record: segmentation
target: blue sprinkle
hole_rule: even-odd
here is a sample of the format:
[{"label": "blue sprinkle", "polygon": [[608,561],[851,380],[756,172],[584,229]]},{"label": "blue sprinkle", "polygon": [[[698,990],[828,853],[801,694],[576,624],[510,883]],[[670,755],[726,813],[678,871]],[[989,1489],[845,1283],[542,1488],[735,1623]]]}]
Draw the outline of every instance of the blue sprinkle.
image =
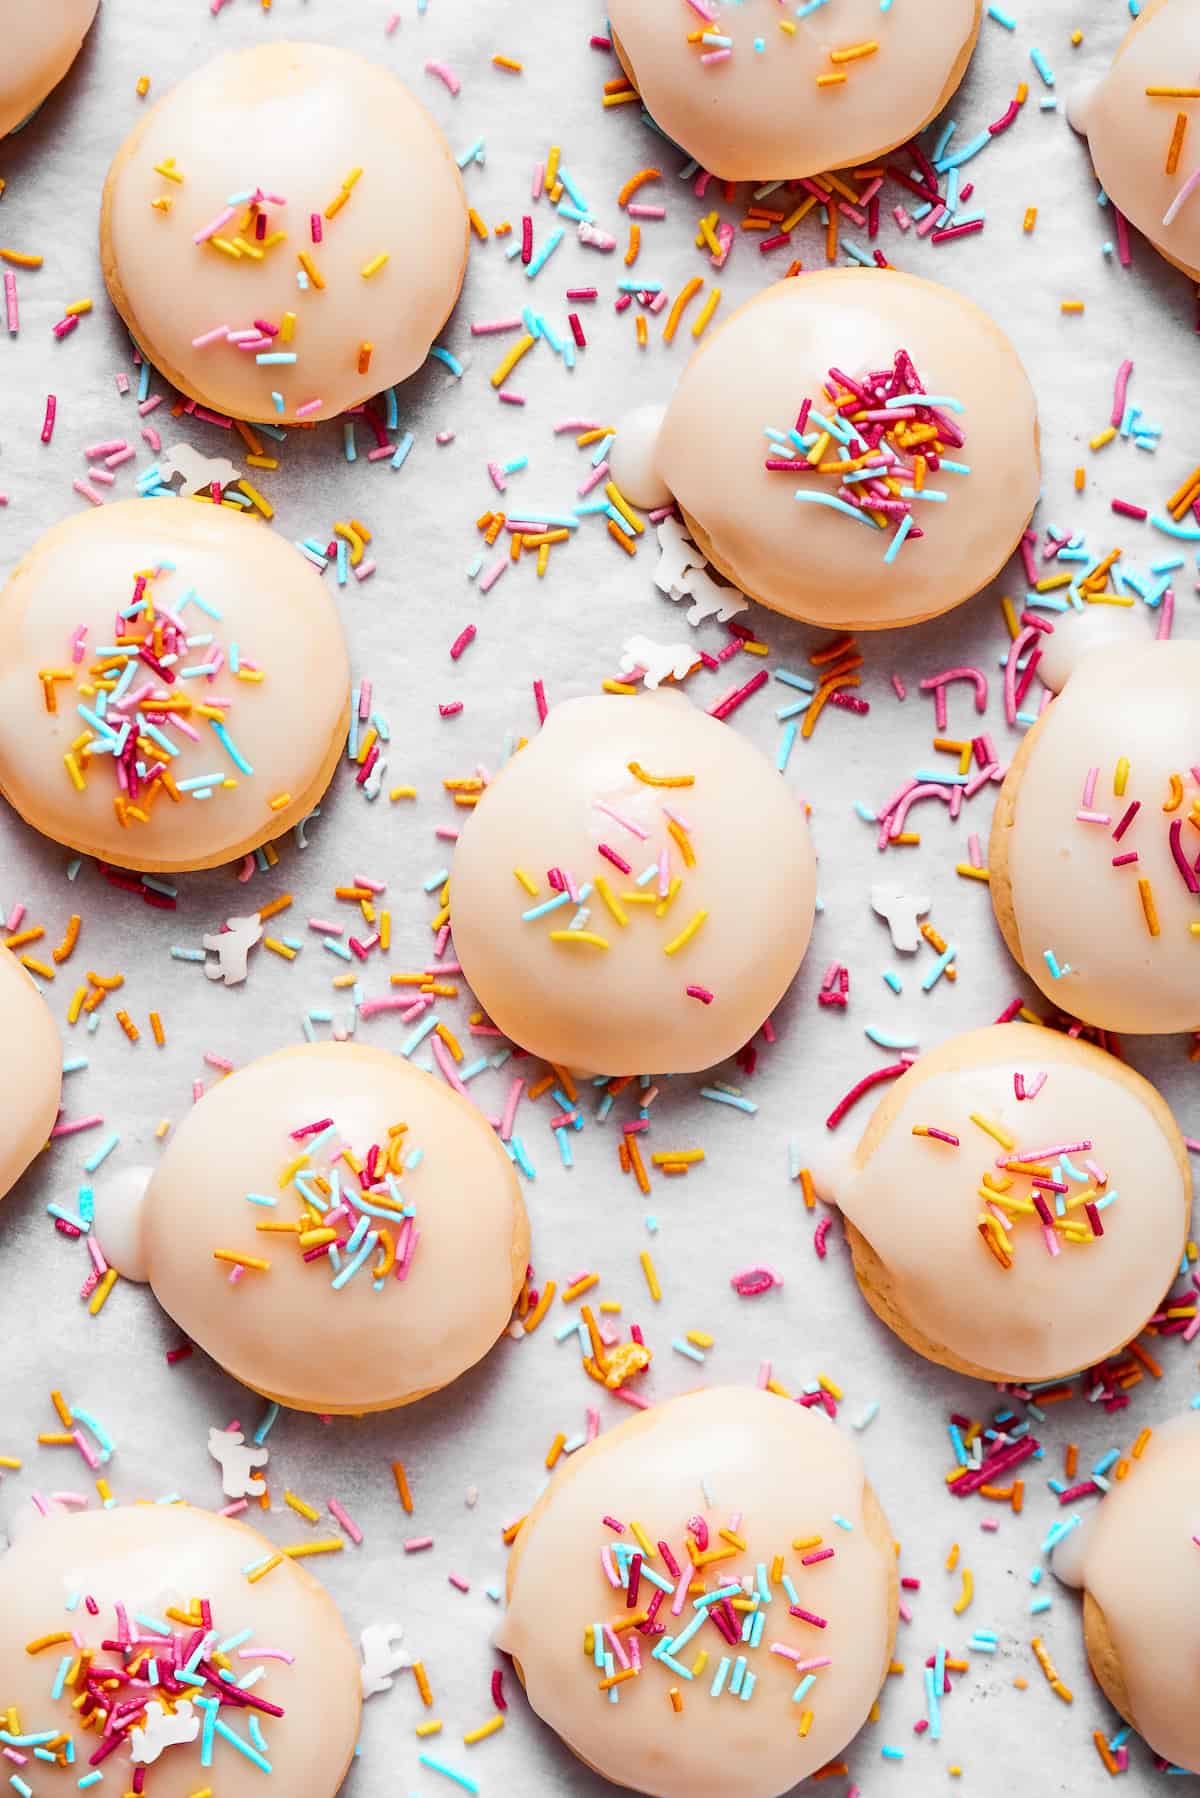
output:
[{"label": "blue sprinkle", "polygon": [[1053,87],[1055,83],[1055,76],[1044,55],[1037,47],[1031,47],[1029,54],[1034,67],[1047,87]]}]

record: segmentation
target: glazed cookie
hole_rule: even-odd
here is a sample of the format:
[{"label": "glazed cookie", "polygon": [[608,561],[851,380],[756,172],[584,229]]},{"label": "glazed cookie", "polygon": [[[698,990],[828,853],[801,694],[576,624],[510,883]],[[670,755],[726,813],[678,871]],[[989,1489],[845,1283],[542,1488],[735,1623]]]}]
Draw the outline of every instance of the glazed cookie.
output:
[{"label": "glazed cookie", "polygon": [[1200,1026],[1200,714],[1200,643],[1157,641],[1100,645],[1082,659],[1061,694],[1026,735],[1005,779],[994,815],[989,856],[991,894],[997,920],[1012,955],[1053,1003],[1098,1028],[1142,1034],[1184,1031]]},{"label": "glazed cookie", "polygon": [[190,871],[232,861],[301,822],[323,796],[341,752],[349,705],[349,668],[337,614],[315,571],[281,536],[233,509],[190,500],[129,500],[71,516],[46,532],[18,565],[0,596],[0,628],[7,648],[0,674],[0,790],[30,825],[75,850],[145,871]]},{"label": "glazed cookie", "polygon": [[360,1721],[362,1679],[357,1657],[331,1597],[296,1561],[279,1557],[270,1541],[240,1523],[182,1505],[146,1505],[51,1516],[32,1526],[0,1560],[0,1692],[7,1716],[0,1740],[15,1790],[42,1798],[74,1793],[98,1771],[105,1790],[146,1792],[147,1798],[180,1798],[212,1788],[226,1798],[262,1793],[265,1773],[272,1789],[313,1798],[335,1798],[353,1758]]},{"label": "glazed cookie", "polygon": [[469,229],[466,199],[455,159],[433,118],[390,71],[328,44],[282,43],[230,52],[202,66],[149,111],[119,150],[104,186],[100,253],[109,294],[140,348],[173,384],[193,399],[237,418],[273,422],[330,418],[411,375],[422,363],[456,302],[465,272]]},{"label": "glazed cookie", "polygon": [[662,1798],[777,1798],[840,1753],[865,1721],[889,1667],[900,1591],[890,1530],[854,1446],[821,1415],[756,1389],[718,1388],[689,1394],[636,1416],[564,1460],[517,1536],[508,1568],[508,1609],[496,1640],[512,1656],[532,1707],[582,1761],[613,1783]]},{"label": "glazed cookie", "polygon": [[22,4],[6,6],[4,21],[4,52],[0,64],[0,138],[23,125],[71,68],[96,15],[99,0],[56,0],[52,5]]},{"label": "glazed cookie", "polygon": [[782,12],[774,0],[611,0],[609,11],[614,47],[657,125],[709,171],[726,180],[786,180],[871,161],[914,136],[939,112],[961,82],[975,45],[981,18],[980,0],[941,0],[938,5],[910,9],[910,15],[882,12],[877,0],[841,0],[827,13],[818,1]]},{"label": "glazed cookie", "polygon": [[818,1188],[843,1210],[859,1286],[874,1312],[915,1351],[954,1371],[993,1381],[1051,1380],[1102,1360],[1137,1334],[1168,1288],[1184,1251],[1191,1207],[1191,1179],[1185,1143],[1164,1100],[1144,1078],[1100,1049],[1049,1029],[1010,1023],[958,1035],[922,1057],[890,1087],[849,1159],[816,1172]]},{"label": "glazed cookie", "polygon": [[805,954],[815,912],[814,858],[801,806],[759,750],[676,693],[574,699],[554,708],[541,731],[494,779],[461,831],[451,873],[453,940],[469,984],[496,1025],[520,1046],[552,1063],[603,1073],[695,1071],[719,1063],[751,1038],[786,991]]},{"label": "glazed cookie", "polygon": [[1111,201],[1166,259],[1196,280],[1200,277],[1200,200],[1195,191],[1200,182],[1195,135],[1200,129],[1200,89],[1195,84],[1200,67],[1200,12],[1192,0],[1148,0],[1119,49],[1108,75],[1091,91],[1071,100],[1070,122],[1087,136],[1096,173]]},{"label": "glazed cookie", "polygon": [[58,1113],[62,1083],[62,1047],[54,1021],[34,983],[13,954],[0,945],[0,1094],[0,1200],[11,1190],[46,1143]]},{"label": "glazed cookie", "polygon": [[745,594],[787,615],[830,628],[876,629],[909,624],[941,614],[969,598],[1003,569],[1031,515],[1039,494],[1039,444],[1035,396],[1017,354],[999,327],[973,303],[949,288],[892,270],[819,271],[773,285],[737,310],[695,353],[663,415],[618,430],[611,457],[613,477],[633,503],[655,507],[675,498],[702,557]]},{"label": "glazed cookie", "polygon": [[149,1281],[160,1304],[195,1342],[235,1378],[268,1398],[305,1411],[358,1414],[402,1406],[452,1382],[484,1356],[507,1326],[529,1261],[529,1225],[517,1180],[502,1146],[481,1113],[448,1086],[382,1049],[323,1042],[289,1049],[256,1061],[211,1089],[179,1125],[147,1189],[98,1195],[97,1236],[108,1260],[129,1278]]},{"label": "glazed cookie", "polygon": [[1200,1773],[1200,1716],[1195,1703],[1196,1667],[1200,1659],[1200,1517],[1196,1501],[1200,1485],[1200,1418],[1193,1412],[1155,1427],[1124,1479],[1114,1484],[1097,1509],[1054,1548],[1053,1571],[1068,1584],[1083,1589],[1084,1642],[1092,1671],[1110,1703],[1160,1757],[1179,1769]]}]

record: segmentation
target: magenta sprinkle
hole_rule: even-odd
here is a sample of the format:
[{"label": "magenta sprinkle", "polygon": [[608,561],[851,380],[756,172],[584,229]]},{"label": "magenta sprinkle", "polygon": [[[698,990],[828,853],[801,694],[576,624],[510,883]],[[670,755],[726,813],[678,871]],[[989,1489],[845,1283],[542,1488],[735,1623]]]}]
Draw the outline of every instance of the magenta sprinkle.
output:
[{"label": "magenta sprinkle", "polygon": [[714,995],[709,989],[696,985],[688,985],[685,989],[686,995],[708,1005],[713,1002]]},{"label": "magenta sprinkle", "polygon": [[605,843],[599,843],[597,852],[603,856],[623,874],[628,875],[632,873],[632,866],[620,854]]},{"label": "magenta sprinkle", "polygon": [[49,444],[53,434],[57,409],[57,400],[54,394],[47,395],[45,414],[40,439],[43,444]]},{"label": "magenta sprinkle", "polygon": [[452,660],[457,661],[477,635],[477,627],[473,624],[469,624],[462,631],[451,646],[449,654]]},{"label": "magenta sprinkle", "polygon": [[745,1298],[761,1296],[775,1287],[783,1284],[782,1276],[776,1272],[763,1266],[755,1266],[741,1270],[732,1276],[730,1283],[739,1296]]}]

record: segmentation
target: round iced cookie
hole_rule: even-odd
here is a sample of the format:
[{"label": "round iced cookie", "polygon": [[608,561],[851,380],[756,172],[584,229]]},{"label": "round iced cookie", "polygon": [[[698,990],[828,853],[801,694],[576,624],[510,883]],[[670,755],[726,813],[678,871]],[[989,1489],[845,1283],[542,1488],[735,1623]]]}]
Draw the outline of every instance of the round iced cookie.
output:
[{"label": "round iced cookie", "polygon": [[33,980],[10,951],[0,945],[0,1200],[11,1190],[46,1143],[58,1114],[62,1083],[62,1047],[55,1023]]},{"label": "round iced cookie", "polygon": [[0,138],[15,130],[30,117],[71,68],[96,15],[99,0],[57,0],[47,5],[30,4],[28,0],[10,0],[3,8],[4,55],[0,62]]},{"label": "round iced cookie", "polygon": [[1200,278],[1200,202],[1194,194],[1198,181],[1194,136],[1200,129],[1200,11],[1192,0],[1149,0],[1127,33],[1106,76],[1094,88],[1071,99],[1070,122],[1086,135],[1097,177],[1111,201],[1166,259],[1195,279]]},{"label": "round iced cookie", "polygon": [[1142,1034],[1186,1031],[1200,1023],[1200,642],[1154,642],[1100,644],[1081,660],[1060,694],[1025,737],[1006,777],[994,813],[989,855],[991,893],[997,920],[1011,953],[1048,998],[1065,1011],[1105,1030]]},{"label": "round iced cookie", "polygon": [[1156,1426],[1127,1472],[1083,1523],[1064,1536],[1053,1552],[1053,1571],[1066,1584],[1083,1589],[1084,1642],[1092,1672],[1110,1703],[1164,1761],[1194,1773],[1200,1772],[1200,1718],[1195,1701],[1196,1668],[1200,1661],[1200,1555],[1197,1550],[1197,1493],[1200,1489],[1200,1418],[1193,1412]]},{"label": "round iced cookie", "polygon": [[508,1607],[496,1641],[512,1657],[532,1707],[582,1761],[615,1784],[661,1798],[778,1798],[842,1751],[867,1718],[889,1666],[897,1619],[898,1577],[890,1529],[854,1445],[822,1416],[759,1390],[728,1387],[703,1390],[651,1408],[565,1459],[520,1529],[507,1570]]},{"label": "round iced cookie", "polygon": [[962,80],[980,29],[981,0],[938,0],[940,4],[881,14],[879,0],[841,0],[829,11],[819,4],[788,8],[789,32],[782,32],[779,0],[659,0],[611,0],[609,12],[615,50],[657,125],[709,171],[726,180],[786,180],[867,162],[914,137],[941,109]]},{"label": "round iced cookie", "polygon": [[341,751],[349,708],[349,667],[337,612],[315,571],[281,535],[230,508],[188,500],[128,500],[70,516],[44,534],[17,566],[0,596],[0,630],[6,649],[0,668],[0,791],[29,824],[68,847],[126,867],[158,872],[201,869],[236,859],[301,822],[327,789]]},{"label": "round iced cookie", "polygon": [[445,1386],[480,1361],[507,1326],[527,1270],[530,1241],[527,1215],[511,1162],[484,1116],[448,1085],[382,1049],[323,1042],[289,1049],[253,1062],[211,1089],[179,1124],[133,1218],[138,1195],[125,1193],[114,1216],[98,1210],[98,1239],[121,1271],[149,1281],[160,1304],[198,1345],[242,1384],[281,1404],[318,1413],[357,1414],[402,1406]]},{"label": "round iced cookie", "polygon": [[680,692],[576,698],[553,709],[540,733],[514,757],[488,787],[460,833],[451,870],[451,916],[454,944],[469,984],[494,1023],[523,1048],[555,1064],[607,1074],[696,1071],[723,1061],[752,1037],[787,989],[804,957],[815,913],[815,860],[801,806],[763,755],[734,731],[696,708]]},{"label": "round iced cookie", "polygon": [[1035,396],[1015,349],[993,320],[964,296],[938,284],[892,270],[824,270],[773,285],[739,308],[694,354],[665,410],[652,451],[644,411],[634,420],[634,449],[626,454],[617,431],[613,475],[633,503],[651,507],[673,494],[699,555],[742,592],[777,611],[827,628],[878,629],[914,623],[950,610],[986,585],[1005,565],[1028,522],[1039,494],[1039,439]]},{"label": "round iced cookie", "polygon": [[98,1790],[145,1790],[148,1798],[185,1798],[211,1788],[225,1798],[251,1798],[265,1787],[317,1798],[335,1798],[353,1759],[361,1714],[361,1674],[357,1656],[333,1601],[322,1585],[294,1560],[279,1558],[271,1542],[241,1523],[186,1506],[148,1504],[49,1516],[32,1525],[0,1559],[0,1688],[9,1721],[2,1734],[17,1791],[65,1798],[99,1772]]},{"label": "round iced cookie", "polygon": [[245,419],[273,422],[330,418],[411,375],[423,362],[457,300],[465,271],[470,224],[462,181],[447,142],[430,114],[389,70],[328,44],[283,42],[228,53],[199,67],[146,114],[119,150],[104,186],[100,253],[109,294],[141,349],[175,386],[207,407]]},{"label": "round iced cookie", "polygon": [[995,1381],[1053,1380],[1103,1359],[1137,1334],[1168,1288],[1184,1252],[1191,1206],[1191,1180],[1185,1143],[1165,1101],[1147,1081],[1109,1053],[1053,1030],[1015,1023],[979,1029],[950,1039],[922,1057],[888,1089],[851,1156],[814,1170],[818,1189],[842,1209],[861,1292],[881,1320],[921,1355],[961,1373]]}]

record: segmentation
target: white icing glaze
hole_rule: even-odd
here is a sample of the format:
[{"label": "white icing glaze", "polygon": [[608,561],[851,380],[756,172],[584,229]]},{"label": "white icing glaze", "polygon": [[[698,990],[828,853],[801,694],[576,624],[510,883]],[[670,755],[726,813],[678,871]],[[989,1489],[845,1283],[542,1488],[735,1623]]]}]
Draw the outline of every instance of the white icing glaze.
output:
[{"label": "white icing glaze", "polygon": [[[153,1292],[166,1311],[226,1370],[252,1388],[296,1408],[321,1412],[361,1412],[398,1406],[452,1381],[485,1355],[505,1328],[528,1261],[529,1233],[523,1201],[509,1161],[483,1116],[444,1084],[385,1051],[349,1044],[304,1045],[262,1058],[214,1087],[179,1125],[147,1192],[143,1237]],[[308,1165],[325,1175],[340,1141],[361,1161],[373,1144],[388,1146],[390,1127],[403,1123],[402,1156],[424,1151],[421,1163],[397,1177],[400,1197],[413,1205],[419,1239],[403,1284],[392,1275],[373,1291],[377,1251],[343,1290],[334,1290],[329,1262],[306,1263],[294,1236],[259,1232],[259,1223],[295,1223],[302,1211],[298,1190],[281,1186],[280,1174],[306,1147],[289,1133],[328,1117],[337,1124],[337,1140]],[[232,1285],[229,1266],[213,1259],[218,1249],[268,1260],[269,1272],[250,1271]],[[278,1200],[274,1209],[246,1201],[247,1192]],[[353,1178],[343,1161],[338,1170],[348,1184]]]},{"label": "white icing glaze", "polygon": [[96,1195],[96,1214],[93,1232],[108,1264],[117,1268],[124,1279],[143,1284],[150,1279],[144,1232],[146,1194],[154,1170],[143,1165],[119,1169],[103,1180]]},{"label": "white icing glaze", "polygon": [[1087,604],[1081,613],[1071,609],[1054,618],[1053,632],[1040,635],[1037,642],[1041,657],[1037,665],[1038,679],[1055,693],[1060,692],[1085,658],[1101,645],[1118,642],[1135,648],[1151,640],[1153,634],[1145,607],[1126,608],[1107,604]]},{"label": "white icing glaze", "polygon": [[[1079,109],[1096,172],[1111,200],[1163,255],[1194,277],[1200,274],[1200,195],[1189,196],[1169,225],[1163,222],[1184,183],[1196,167],[1195,134],[1200,128],[1200,100],[1175,97],[1148,97],[1147,87],[1195,84],[1200,70],[1200,14],[1192,0],[1150,0],[1122,43],[1109,72]],[[1190,121],[1177,171],[1167,174],[1166,163],[1176,117],[1182,111]]]},{"label": "white icing glaze", "polygon": [[11,952],[0,946],[0,1200],[8,1193],[46,1143],[58,1112],[62,1082],[62,1046],[52,1016],[29,975]]},{"label": "white icing glaze", "polygon": [[[470,985],[497,1025],[524,1048],[553,1062],[602,1072],[685,1071],[709,1067],[736,1051],[760,1027],[796,973],[807,946],[814,912],[815,862],[800,805],[760,752],[731,729],[699,711],[679,692],[662,691],[632,699],[608,696],[576,699],[554,708],[540,733],[500,772],[461,831],[452,871],[451,903],[454,941]],[[624,910],[628,923],[618,923],[597,889],[587,900],[587,926],[608,948],[551,940],[550,931],[568,928],[577,908],[569,903],[532,922],[521,915],[555,896],[547,876],[559,868],[581,887],[601,877]],[[634,881],[666,849],[671,877],[682,881],[665,915],[621,895],[659,891],[658,877],[639,890]],[[696,866],[688,868],[662,807],[684,819]],[[693,776],[695,784],[679,787],[648,786],[628,769],[635,760],[651,776]],[[694,936],[671,955],[665,949],[701,910],[709,914]],[[633,869],[626,875],[597,852],[603,842]],[[685,994],[690,984],[715,994],[711,1005]],[[513,874],[521,868],[538,887],[533,899]]]},{"label": "white icing glaze", "polygon": [[[730,180],[796,178],[868,160],[913,136],[936,112],[960,80],[974,45],[980,18],[979,0],[948,0],[882,16],[877,0],[843,0],[797,21],[793,36],[782,33],[778,0],[745,0],[692,11],[677,0],[610,0],[610,20],[647,107],[663,130],[714,174]],[[845,65],[846,83],[820,89],[816,77],[838,73],[830,51],[873,41],[877,52]],[[707,29],[734,40],[730,58],[704,65],[704,45],[687,42],[690,33]]]},{"label": "white icing glaze", "polygon": [[[0,596],[0,624],[7,649],[0,675],[0,789],[26,820],[59,842],[126,867],[180,871],[216,865],[286,832],[317,803],[334,770],[349,700],[349,668],[336,610],[314,569],[279,534],[229,509],[191,500],[128,500],[74,515],[48,530],[17,567]],[[226,664],[214,677],[178,678],[168,690],[146,666],[128,691],[179,694],[198,704],[228,698],[228,734],[255,774],[242,775],[206,720],[194,719],[198,740],[164,726],[180,753],[167,764],[175,782],[213,773],[238,782],[201,801],[185,797],[178,805],[160,790],[144,822],[122,828],[114,809],[117,778],[111,755],[93,757],[82,793],[70,781],[62,758],[86,726],[75,707],[95,703],[77,691],[94,662],[93,651],[112,645],[117,612],[132,605],[135,573],[169,563],[152,583],[153,600],[172,611],[183,605],[182,621],[189,634],[215,638],[183,654],[181,666],[199,666],[220,647]],[[57,712],[47,713],[39,672],[51,668],[73,672],[79,679],[55,682]],[[236,643],[243,662],[265,672],[261,683],[240,679],[229,670],[229,650]],[[78,666],[72,660],[72,638],[80,625],[87,626],[86,653]],[[193,588],[218,619],[184,596]],[[292,797],[276,811],[269,802],[286,794]],[[144,632],[144,617],[127,627]]]},{"label": "white icing glaze", "polygon": [[[432,117],[390,71],[328,44],[280,43],[226,54],[200,67],[143,118],[114,161],[103,198],[102,255],[110,293],[136,338],[164,374],[191,396],[238,417],[279,422],[319,399],[304,419],[328,418],[409,376],[419,367],[457,299],[465,268],[469,225],[462,181],[448,145]],[[287,203],[267,206],[267,234],[288,233],[259,259],[231,257],[193,237],[228,209],[229,197],[258,189]],[[262,319],[280,328],[286,311],[296,314],[294,338],[263,353],[296,354],[292,365],[258,366],[254,355],[222,340],[193,348],[193,340],[222,326],[239,331]],[[313,244],[309,215],[326,212],[355,168],[363,170],[345,205],[322,225],[322,243]],[[297,283],[299,251],[309,255],[326,285],[303,292]],[[174,184],[154,170],[171,156],[184,182]],[[360,344],[374,344],[368,374],[358,374]],[[391,259],[367,279],[359,272],[383,253]],[[228,240],[237,232],[242,212],[219,235]],[[159,197],[171,198],[169,214],[151,209]],[[284,396],[282,414],[271,401],[272,390]]]},{"label": "white icing glaze", "polygon": [[1083,1584],[1102,1610],[1137,1726],[1154,1751],[1175,1764],[1200,1773],[1200,1715],[1195,1702],[1196,1667],[1200,1659],[1200,1513],[1200,1418],[1193,1412],[1155,1427],[1147,1447],[1124,1481],[1115,1484],[1094,1515],[1083,1549]]},{"label": "white icing glaze", "polygon": [[[1182,819],[1181,845],[1194,863],[1200,851],[1200,834],[1187,820],[1200,788],[1192,769],[1200,760],[1200,644],[1183,641],[1100,647],[1083,662],[1043,720],[1026,765],[1012,774],[1015,808],[1007,849],[1013,908],[1026,971],[1050,999],[1087,1022],[1109,1030],[1148,1033],[1183,1031],[1200,1025],[1200,939],[1189,928],[1200,921],[1200,897],[1189,892],[1173,860],[1168,827]],[[1092,810],[1112,818],[1109,825],[1076,821],[1090,768],[1099,767]],[[1139,898],[1138,879],[1150,882],[1162,934],[1151,937]],[[1173,772],[1181,777],[1184,798],[1173,816],[1163,815]],[[1118,843],[1111,835],[1134,800],[1143,808]],[[1131,766],[1124,796],[1114,794],[1116,763],[1125,756]],[[1056,981],[1043,957],[1047,948],[1072,971]],[[1136,851],[1139,862],[1114,869],[1113,856]]]},{"label": "white icing glaze", "polygon": [[656,446],[666,409],[659,404],[648,404],[634,410],[622,419],[609,452],[611,477],[625,497],[644,511],[670,505],[672,496],[656,466]]},{"label": "white icing glaze", "polygon": [[0,60],[0,138],[24,122],[68,72],[95,17],[99,0],[53,0],[53,4],[33,4],[28,0],[10,0],[3,8],[3,56]]},{"label": "white icing glaze", "polygon": [[[295,1562],[285,1561],[251,1586],[241,1569],[272,1554],[274,1545],[244,1525],[184,1506],[142,1505],[45,1519],[0,1559],[0,1690],[27,1732],[64,1731],[75,1744],[76,1764],[64,1770],[38,1760],[24,1768],[38,1796],[74,1792],[102,1738],[78,1728],[70,1690],[56,1703],[50,1694],[60,1660],[76,1650],[71,1640],[29,1655],[25,1644],[56,1632],[71,1631],[101,1666],[122,1666],[120,1655],[103,1652],[100,1643],[117,1639],[116,1603],[123,1604],[132,1623],[135,1612],[168,1624],[184,1642],[196,1632],[163,1614],[169,1607],[188,1613],[195,1600],[208,1600],[218,1640],[252,1628],[252,1638],[229,1656],[235,1679],[242,1679],[258,1664],[265,1670],[252,1693],[285,1711],[283,1718],[259,1717],[268,1746],[272,1789],[319,1798],[335,1798],[353,1755],[360,1719],[360,1676],[355,1652],[332,1600],[318,1582]],[[200,1740],[165,1750],[146,1783],[155,1798],[187,1798],[208,1782],[225,1798],[249,1798],[264,1791],[264,1774],[218,1735],[211,1770],[202,1769]],[[122,1790],[131,1783],[131,1752],[119,1747],[101,1763],[105,1789]],[[218,1718],[248,1742],[247,1710],[222,1704]],[[252,1659],[255,1647],[294,1655],[294,1661]],[[100,1607],[95,1617],[81,1600],[87,1595]]]},{"label": "white icing glaze", "polygon": [[[563,1462],[517,1542],[507,1610],[497,1644],[519,1661],[531,1706],[581,1758],[613,1782],[662,1798],[776,1798],[841,1751],[865,1720],[885,1673],[894,1614],[892,1552],[876,1509],[871,1529],[864,1508],[865,1473],[854,1446],[821,1415],[757,1390],[729,1387],[697,1391],[637,1416]],[[709,1658],[703,1677],[692,1682],[650,1658],[655,1639],[638,1637],[643,1672],[621,1685],[616,1706],[595,1688],[602,1676],[582,1650],[585,1628],[623,1615],[626,1593],[613,1590],[601,1569],[601,1548],[621,1540],[637,1548],[627,1526],[636,1519],[653,1543],[665,1538],[680,1565],[686,1565],[685,1526],[696,1515],[708,1522],[710,1547],[723,1547],[717,1532],[740,1513],[745,1552],[704,1569],[708,1591],[755,1575],[756,1564],[781,1554],[806,1608],[827,1621],[824,1630],[790,1617],[783,1587],[773,1586],[760,1648],[743,1651],[756,1678],[752,1704],[709,1693],[725,1644],[715,1624],[705,1624],[678,1656],[689,1668],[702,1648]],[[768,1652],[771,1642],[782,1642],[802,1659],[829,1656],[801,1705],[791,1699],[801,1673],[792,1660]],[[833,1558],[804,1568],[792,1543],[816,1536],[835,1550]],[[696,1615],[690,1596],[677,1619],[667,1596],[657,1617],[675,1635]],[[683,1693],[683,1714],[675,1714],[666,1695],[672,1685]],[[607,1513],[627,1525],[623,1539],[600,1521]],[[797,1737],[802,1710],[814,1712],[809,1735]],[[670,1577],[660,1551],[647,1566]],[[847,1532],[834,1523],[835,1512],[854,1526]]]},{"label": "white icing glaze", "polygon": [[[997,325],[969,300],[945,287],[891,270],[829,270],[778,283],[743,306],[701,344],[675,390],[659,440],[658,467],[716,566],[746,593],[778,611],[829,627],[868,629],[900,625],[942,613],[974,594],[1004,566],[1031,514],[1040,490],[1036,406],[1030,382],[1011,344]],[[948,456],[970,467],[971,474],[930,473],[926,485],[950,495],[946,503],[913,503],[924,538],[905,542],[890,565],[883,558],[895,531],[881,532],[819,504],[796,502],[797,484],[833,495],[838,479],[768,471],[763,464],[774,452],[763,431],[791,428],[806,397],[819,410],[831,367],[857,380],[866,372],[891,368],[899,349],[907,350],[927,393],[958,399],[965,410],[952,416],[966,443]]]},{"label": "white icing glaze", "polygon": [[[898,1309],[923,1339],[1000,1378],[1049,1380],[1099,1360],[1137,1333],[1167,1290],[1183,1251],[1191,1200],[1183,1142],[1165,1114],[1148,1108],[1158,1095],[1140,1077],[1095,1047],[1034,1026],[1011,1023],[956,1036],[919,1060],[885,1096],[848,1171],[836,1177],[832,1195],[890,1271]],[[1017,1216],[1007,1228],[1013,1245],[1013,1267],[1002,1267],[979,1236],[982,1176],[1003,1180],[1002,1163],[1018,1151],[1083,1142],[1094,1146],[1068,1158],[1082,1182],[1065,1179],[1070,1197],[1120,1195],[1100,1210],[1104,1236],[1079,1243],[1061,1240],[1059,1254],[1049,1254],[1038,1217]],[[1033,1100],[1015,1098],[1014,1071],[1031,1086],[1039,1071],[1048,1076]],[[1017,1147],[1010,1152],[971,1119],[973,1113],[1003,1130]],[[912,1132],[915,1126],[933,1126],[959,1138],[960,1148]],[[1016,1173],[1006,1196],[1028,1202],[1030,1178]],[[1102,1184],[1088,1176],[1089,1160],[1108,1176]],[[1085,1213],[1069,1212],[1087,1227]]]}]

